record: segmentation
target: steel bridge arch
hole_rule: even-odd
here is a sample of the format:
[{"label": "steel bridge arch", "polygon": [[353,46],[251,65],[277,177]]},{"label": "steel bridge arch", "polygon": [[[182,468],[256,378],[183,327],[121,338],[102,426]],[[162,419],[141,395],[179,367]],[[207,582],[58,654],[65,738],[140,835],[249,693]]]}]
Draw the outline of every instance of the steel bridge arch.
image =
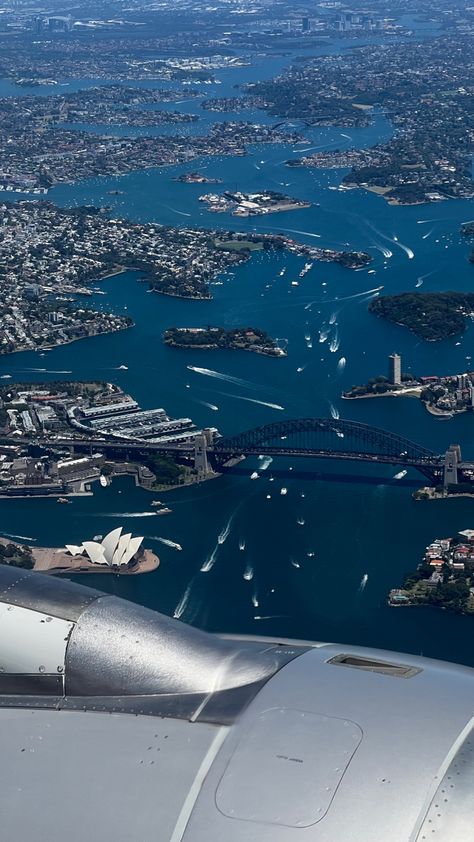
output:
[{"label": "steel bridge arch", "polygon": [[359,445],[356,452],[369,452],[363,448],[375,447],[381,455],[394,458],[403,454],[409,459],[418,460],[422,463],[432,464],[439,461],[440,457],[431,450],[415,443],[400,435],[359,422],[340,419],[316,418],[305,418],[278,421],[246,431],[230,437],[224,437],[215,441],[213,448],[215,455],[238,455],[252,452],[283,436],[301,433],[322,433],[333,434],[338,431]]}]

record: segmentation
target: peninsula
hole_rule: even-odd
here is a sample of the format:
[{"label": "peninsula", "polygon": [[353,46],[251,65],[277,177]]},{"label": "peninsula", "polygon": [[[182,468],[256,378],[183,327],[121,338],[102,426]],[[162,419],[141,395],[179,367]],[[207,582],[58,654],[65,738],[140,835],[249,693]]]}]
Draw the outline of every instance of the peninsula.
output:
[{"label": "peninsula", "polygon": [[114,573],[118,575],[127,575],[151,572],[157,569],[160,563],[159,558],[151,550],[143,549],[140,544],[138,551],[134,553],[129,562],[122,564],[113,564],[105,558],[102,564],[81,553],[72,554],[67,548],[33,547],[22,545],[0,537],[0,564],[5,564],[10,566],[34,570],[41,573],[57,574],[86,573]]},{"label": "peninsula", "polygon": [[289,197],[277,191],[267,190],[257,193],[245,193],[240,191],[232,192],[226,191],[222,194],[207,194],[200,197],[199,201],[206,203],[208,211],[216,213],[230,213],[235,216],[244,217],[260,215],[277,212],[283,212],[312,207],[310,202]]},{"label": "peninsula", "polygon": [[474,371],[468,371],[460,374],[448,375],[434,375],[417,376],[411,373],[403,373],[401,369],[401,358],[399,354],[394,354],[389,357],[389,369],[388,376],[380,375],[370,378],[366,384],[352,386],[349,390],[343,392],[341,397],[348,400],[389,396],[408,396],[420,398],[429,413],[435,416],[448,417],[461,413],[474,411]]},{"label": "peninsula", "polygon": [[243,350],[274,357],[286,357],[286,351],[279,347],[276,341],[268,335],[265,331],[251,327],[226,329],[221,327],[211,327],[205,328],[178,328],[174,327],[167,329],[163,335],[163,342],[170,347],[192,349],[220,349]]},{"label": "peninsula", "polygon": [[465,529],[453,538],[436,539],[427,547],[422,560],[415,571],[406,577],[402,588],[391,589],[387,603],[392,607],[426,605],[445,609],[462,614],[474,614],[474,529]]},{"label": "peninsula", "polygon": [[474,314],[474,293],[464,292],[447,291],[426,293],[410,292],[394,295],[381,296],[371,301],[368,308],[370,312],[391,322],[407,327],[418,336],[428,341],[439,341],[462,333],[466,327],[466,318]]}]

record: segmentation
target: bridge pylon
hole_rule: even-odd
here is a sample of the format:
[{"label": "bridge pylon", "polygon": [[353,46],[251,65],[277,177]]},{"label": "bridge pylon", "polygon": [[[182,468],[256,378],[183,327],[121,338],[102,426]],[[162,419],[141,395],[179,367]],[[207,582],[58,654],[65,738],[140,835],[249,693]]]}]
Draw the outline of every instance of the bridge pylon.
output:
[{"label": "bridge pylon", "polygon": [[458,483],[458,469],[461,462],[461,447],[457,444],[452,444],[447,450],[445,455],[443,481],[446,488],[449,485]]}]

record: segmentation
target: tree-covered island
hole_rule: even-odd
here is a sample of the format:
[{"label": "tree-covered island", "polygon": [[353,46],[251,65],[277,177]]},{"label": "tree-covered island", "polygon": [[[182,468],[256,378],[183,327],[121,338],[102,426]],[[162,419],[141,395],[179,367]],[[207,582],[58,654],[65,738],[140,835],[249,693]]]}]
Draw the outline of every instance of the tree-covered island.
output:
[{"label": "tree-covered island", "polygon": [[276,341],[264,331],[257,328],[249,327],[226,329],[222,327],[214,327],[208,326],[204,328],[182,328],[172,327],[167,329],[162,336],[165,344],[171,347],[179,348],[213,350],[220,349],[243,350],[275,357],[281,357],[286,356],[286,351],[278,346]]},{"label": "tree-covered island", "polygon": [[392,322],[406,327],[423,339],[430,341],[439,341],[461,333],[466,329],[466,317],[474,315],[474,293],[448,291],[426,293],[410,292],[394,295],[381,296],[371,301],[368,308],[371,313]]}]

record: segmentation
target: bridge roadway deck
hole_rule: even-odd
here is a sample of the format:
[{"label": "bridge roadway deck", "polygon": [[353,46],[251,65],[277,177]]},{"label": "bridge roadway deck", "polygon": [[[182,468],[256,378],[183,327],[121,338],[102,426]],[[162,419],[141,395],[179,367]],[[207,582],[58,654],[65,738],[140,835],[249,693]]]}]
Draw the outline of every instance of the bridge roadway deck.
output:
[{"label": "bridge roadway deck", "polygon": [[[334,451],[319,449],[301,449],[286,447],[272,447],[265,446],[254,448],[246,448],[242,455],[263,455],[327,459],[371,462],[380,464],[405,465],[416,468],[418,467],[443,468],[444,457],[438,456],[419,458],[414,458],[398,454],[392,455],[359,452],[339,451]],[[216,448],[208,451],[209,456],[217,456],[220,461],[240,455],[233,451]]]},{"label": "bridge roadway deck", "polygon": [[[221,462],[236,456],[266,455],[305,458],[314,458],[349,461],[370,462],[378,464],[404,465],[408,467],[442,469],[444,462],[444,456],[440,455],[421,457],[411,457],[399,454],[368,453],[319,449],[303,449],[287,447],[263,446],[248,447],[237,453],[235,449],[208,448],[209,459]],[[192,458],[194,454],[194,446],[185,445],[161,444],[157,442],[114,440],[102,440],[95,438],[63,438],[25,437],[20,440],[2,439],[2,443],[29,444],[41,445],[45,447],[70,448],[80,452],[91,452],[160,453],[179,458]],[[474,470],[474,463],[466,462],[459,465],[460,469]]]}]

